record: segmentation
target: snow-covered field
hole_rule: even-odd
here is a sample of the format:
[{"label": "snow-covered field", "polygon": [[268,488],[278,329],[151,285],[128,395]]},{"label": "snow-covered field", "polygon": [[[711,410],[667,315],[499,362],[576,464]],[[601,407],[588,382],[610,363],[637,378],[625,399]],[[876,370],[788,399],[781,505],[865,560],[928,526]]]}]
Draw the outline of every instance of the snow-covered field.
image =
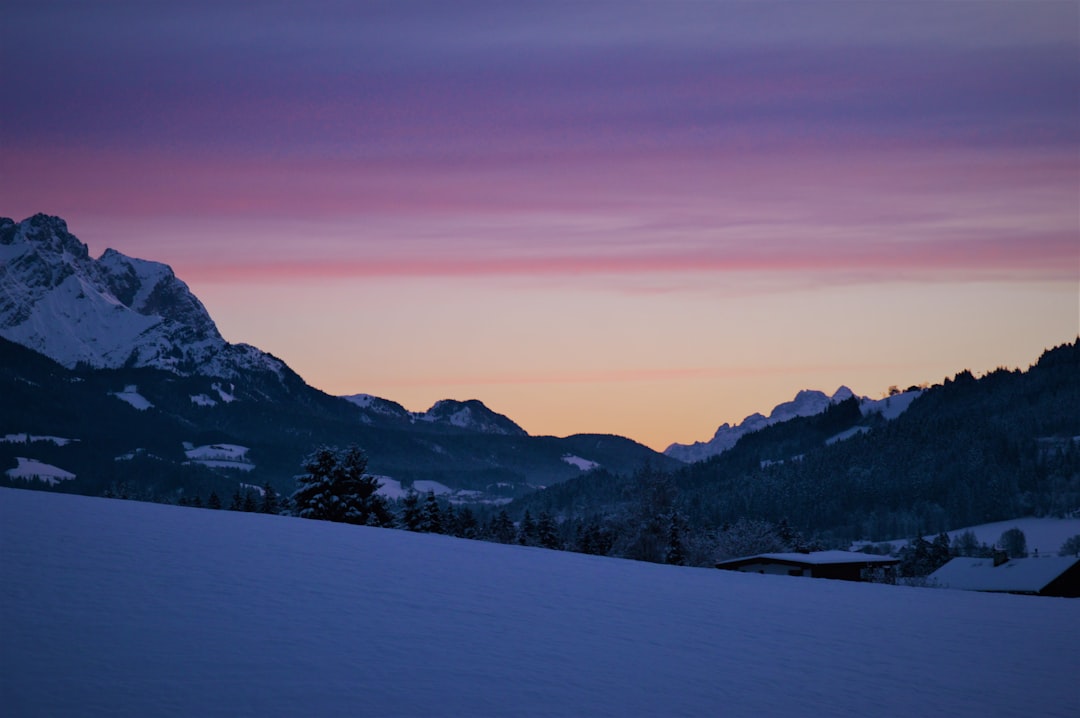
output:
[{"label": "snow-covered field", "polygon": [[[1072,536],[1080,535],[1080,518],[1046,518],[1026,517],[990,523],[948,531],[947,535],[952,539],[967,531],[971,531],[979,542],[992,546],[998,542],[1004,532],[1013,528],[1019,528],[1025,535],[1028,552],[1033,553],[1056,555],[1064,542]],[[868,544],[888,543],[898,550],[908,544],[908,539],[897,539],[886,542],[855,542],[852,546],[852,551]],[[932,541],[936,536],[927,534],[926,539]]]},{"label": "snow-covered field", "polygon": [[129,385],[121,392],[117,392],[110,394],[127,403],[137,410],[144,411],[154,406],[151,402],[139,393],[136,385]]},{"label": "snow-covered field", "polygon": [[247,455],[249,447],[231,444],[219,444],[196,446],[185,443],[185,454],[190,462],[210,467],[235,469],[243,471],[252,471],[256,466],[249,461]]},{"label": "snow-covered field", "polygon": [[186,508],[0,488],[0,705],[4,715],[251,716],[678,716],[1074,716],[1080,700],[1080,600],[881,586],[675,567],[256,514]]},{"label": "snow-covered field", "polygon": [[6,471],[5,475],[13,479],[21,479],[27,481],[39,481],[54,485],[62,481],[75,479],[76,475],[68,471],[32,458],[16,457],[17,466]]}]

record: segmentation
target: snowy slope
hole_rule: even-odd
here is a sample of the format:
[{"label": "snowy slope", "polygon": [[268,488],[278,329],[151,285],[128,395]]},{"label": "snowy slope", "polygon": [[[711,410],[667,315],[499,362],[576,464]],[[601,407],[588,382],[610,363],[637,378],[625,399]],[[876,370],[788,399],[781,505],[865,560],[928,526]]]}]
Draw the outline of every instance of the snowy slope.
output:
[{"label": "snowy slope", "polygon": [[[720,426],[709,441],[690,444],[673,443],[663,452],[668,456],[689,463],[703,460],[722,453],[734,447],[741,437],[771,425],[788,421],[798,417],[814,416],[822,413],[831,406],[856,396],[847,386],[840,386],[832,396],[816,390],[800,390],[793,400],[776,405],[767,418],[758,412],[748,416],[740,424],[733,426],[727,423]],[[880,414],[887,420],[894,419],[906,410],[912,401],[920,395],[921,391],[913,390],[876,401],[867,397],[858,397],[861,415]],[[834,441],[849,437],[836,436]]]},{"label": "snowy slope", "polygon": [[6,471],[5,475],[13,479],[19,479],[27,481],[38,481],[54,485],[62,481],[72,480],[76,478],[75,474],[55,466],[34,459],[23,457],[16,457],[17,466]]},{"label": "snowy slope", "polygon": [[9,715],[212,716],[775,716],[1073,716],[1080,696],[1075,670],[1080,634],[1080,601],[882,586],[682,568],[281,517],[184,508],[0,488],[0,596],[4,649],[0,653],[0,701]]},{"label": "snowy slope", "polygon": [[[979,543],[995,546],[1005,531],[1014,528],[1020,529],[1025,535],[1028,552],[1033,553],[1056,555],[1064,542],[1073,536],[1080,535],[1080,518],[1025,517],[956,529],[946,532],[951,540],[968,531],[972,532]],[[878,543],[888,543],[897,551],[909,543],[908,539],[895,539],[890,541],[876,542],[857,542],[852,545],[853,550]],[[927,534],[926,539],[932,541],[936,536]]]},{"label": "snowy slope", "polygon": [[42,353],[70,369],[80,363],[105,368],[128,366],[159,368],[181,374],[197,374],[230,378],[245,370],[281,372],[281,362],[247,345],[231,345],[222,338],[205,308],[166,264],[131,258],[108,248],[97,261],[89,256],[88,247],[69,232],[63,219],[41,214],[17,223],[7,218],[0,218],[0,336]]}]

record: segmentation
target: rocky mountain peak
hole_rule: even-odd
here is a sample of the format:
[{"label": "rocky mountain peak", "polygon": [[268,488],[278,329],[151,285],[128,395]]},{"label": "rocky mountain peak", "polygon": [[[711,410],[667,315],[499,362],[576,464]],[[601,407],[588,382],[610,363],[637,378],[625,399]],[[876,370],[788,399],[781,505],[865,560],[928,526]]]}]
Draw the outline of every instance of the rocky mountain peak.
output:
[{"label": "rocky mountain peak", "polygon": [[166,264],[131,258],[110,248],[97,260],[90,257],[88,247],[69,232],[65,220],[40,213],[20,222],[0,219],[0,335],[39,352],[70,368],[80,364],[104,368],[127,366],[160,368],[180,374],[199,374],[229,378],[242,370],[269,370],[279,374],[284,364],[265,354],[225,342],[205,308]]}]

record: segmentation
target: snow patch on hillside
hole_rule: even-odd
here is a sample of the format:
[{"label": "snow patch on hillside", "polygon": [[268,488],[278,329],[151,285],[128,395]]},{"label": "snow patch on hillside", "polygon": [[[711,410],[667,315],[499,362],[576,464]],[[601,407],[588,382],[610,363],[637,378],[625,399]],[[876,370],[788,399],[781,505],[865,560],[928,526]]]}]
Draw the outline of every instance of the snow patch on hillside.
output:
[{"label": "snow patch on hillside", "polygon": [[153,404],[139,393],[136,385],[129,385],[121,392],[116,392],[109,394],[127,403],[137,410],[144,411],[153,408]]},{"label": "snow patch on hillside", "polygon": [[197,406],[210,407],[216,406],[218,402],[205,394],[199,394],[197,395],[191,395],[190,398],[191,402]]},{"label": "snow patch on hillside", "polygon": [[436,496],[452,494],[454,491],[449,487],[436,481],[430,480],[418,480],[413,482],[413,488],[419,493],[433,492]]},{"label": "snow patch on hillside", "polygon": [[185,443],[185,454],[191,463],[195,463],[210,467],[217,468],[235,469],[243,471],[252,471],[256,466],[247,459],[247,454],[249,447],[231,444],[218,444],[195,446]]},{"label": "snow patch on hillside", "polygon": [[[956,529],[946,532],[950,540],[970,530],[979,542],[994,546],[1005,531],[1017,527],[1024,533],[1029,553],[1049,554],[1056,555],[1062,544],[1069,538],[1080,534],[1080,518],[1048,518],[1024,517]],[[852,550],[857,550],[863,547],[887,543],[897,550],[908,545],[908,539],[895,539],[888,541],[870,542],[860,541],[852,544]],[[923,537],[930,542],[935,538],[934,533]]]},{"label": "snow patch on hillside", "polygon": [[960,717],[1031,716],[1072,718],[1080,698],[1075,672],[1080,633],[1080,601],[802,579],[660,565],[269,515],[207,510],[0,488],[0,521],[4,558],[0,565],[0,612],[5,618],[0,680],[5,710],[14,715],[198,716],[386,715],[391,716],[805,716],[809,715],[905,717],[930,713]]},{"label": "snow patch on hillside", "polygon": [[860,410],[864,417],[875,412],[884,418],[890,421],[898,417],[907,410],[915,399],[922,395],[922,390],[915,389],[896,394],[877,400],[866,398],[860,399]]},{"label": "snow patch on hillside", "polygon": [[23,457],[15,457],[18,465],[12,469],[8,469],[5,473],[8,477],[27,481],[36,480],[52,485],[56,485],[62,481],[72,480],[76,478],[75,474],[55,466],[34,459]]},{"label": "snow patch on hillside", "polygon": [[565,462],[576,467],[584,472],[588,471],[597,468],[601,465],[590,460],[570,454],[565,454],[560,458]]},{"label": "snow patch on hillside", "polygon": [[0,443],[20,443],[49,442],[61,447],[80,440],[61,437],[44,435],[32,435],[25,433],[15,433],[13,434],[7,434],[0,439]]},{"label": "snow patch on hillside", "polygon": [[230,384],[230,391],[226,391],[222,384],[216,382],[211,385],[212,390],[217,392],[221,401],[225,403],[231,403],[237,400],[234,394],[230,393],[234,386]]}]

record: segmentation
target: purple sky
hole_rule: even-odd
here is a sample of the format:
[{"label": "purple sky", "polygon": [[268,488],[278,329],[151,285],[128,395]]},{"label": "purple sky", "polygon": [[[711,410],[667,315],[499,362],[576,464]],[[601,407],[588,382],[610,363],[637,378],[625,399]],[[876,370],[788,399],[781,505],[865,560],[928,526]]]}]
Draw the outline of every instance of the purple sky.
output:
[{"label": "purple sky", "polygon": [[[848,367],[855,390],[874,394],[899,381],[939,381],[945,373],[1031,361],[1044,346],[1071,339],[1078,331],[1080,147],[1080,6],[1075,2],[860,2],[278,3],[15,2],[6,4],[0,82],[6,102],[0,118],[0,214],[20,219],[38,210],[63,216],[96,255],[108,247],[171,264],[204,300],[228,337],[275,351],[315,385],[337,393],[376,392],[415,408],[445,396],[476,395],[538,432],[620,431],[655,445],[706,437],[721,420],[733,420],[838,377],[812,367]],[[837,306],[865,311],[844,317],[878,353],[823,343],[809,327],[835,324]],[[643,396],[641,407],[606,395],[583,396],[573,376],[607,376],[613,392]],[[769,384],[694,384],[693,376],[732,376],[771,366]],[[913,354],[875,327],[874,315],[908,331],[906,343],[936,347]],[[522,344],[513,316],[530,325],[527,367],[512,348]],[[535,399],[565,390],[562,402],[540,411]],[[634,332],[648,333],[666,352],[638,346]],[[741,301],[763,307],[751,321],[733,307]],[[699,331],[725,337],[712,345],[686,339]],[[436,360],[429,344],[461,343]],[[327,343],[349,359],[325,360]],[[658,413],[654,404],[664,396],[680,397]],[[767,347],[767,353],[731,349],[731,345]],[[787,331],[788,344],[761,340]],[[640,377],[677,377],[644,386]]]}]

